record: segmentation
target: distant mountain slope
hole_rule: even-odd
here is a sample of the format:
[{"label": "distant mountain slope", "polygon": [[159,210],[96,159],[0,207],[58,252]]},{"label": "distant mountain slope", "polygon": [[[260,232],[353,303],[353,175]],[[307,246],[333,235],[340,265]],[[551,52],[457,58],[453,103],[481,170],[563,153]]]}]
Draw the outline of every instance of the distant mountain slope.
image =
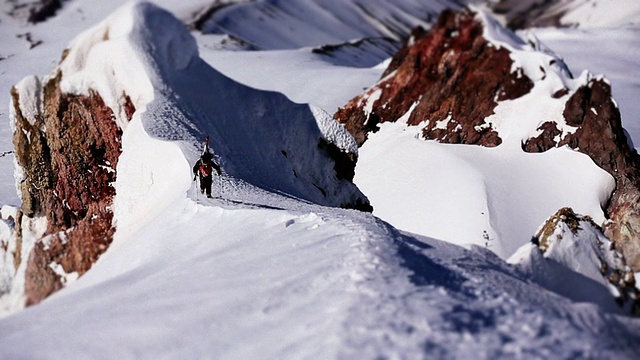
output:
[{"label": "distant mountain slope", "polygon": [[205,12],[194,20],[194,25],[205,33],[225,33],[262,49],[289,49],[342,43],[363,38],[389,38],[395,41],[400,41],[417,25],[428,26],[435,18],[440,11],[446,8],[460,8],[459,2],[452,0],[439,0],[391,2],[383,0],[359,0],[346,2],[339,0],[296,0],[284,1],[267,0],[242,2],[225,6],[213,6],[211,11]]},{"label": "distant mountain slope", "polygon": [[487,1],[487,5],[498,14],[502,14],[505,18],[506,23],[513,28],[545,27],[550,26],[579,27],[583,28],[640,25],[640,2],[633,0],[499,0],[497,1]]}]

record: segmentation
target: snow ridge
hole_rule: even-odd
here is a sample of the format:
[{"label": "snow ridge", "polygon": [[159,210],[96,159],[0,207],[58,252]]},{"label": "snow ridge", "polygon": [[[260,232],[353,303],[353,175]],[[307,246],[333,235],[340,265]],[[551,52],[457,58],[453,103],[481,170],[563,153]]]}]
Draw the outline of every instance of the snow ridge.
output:
[{"label": "snow ridge", "polygon": [[[96,89],[116,114],[123,113],[118,101],[126,94],[131,98],[137,110],[130,125],[118,120],[122,128],[127,128],[123,137],[123,155],[118,169],[117,194],[114,207],[119,228],[135,222],[138,204],[146,201],[157,204],[160,209],[186,193],[191,185],[188,164],[193,163],[201,150],[200,143],[207,133],[212,137],[211,147],[228,175],[246,180],[256,185],[320,203],[334,206],[354,204],[357,200],[366,204],[366,198],[350,183],[323,175],[333,172],[333,164],[313,146],[323,137],[336,141],[343,150],[354,150],[348,139],[337,129],[332,130],[323,125],[324,135],[318,127],[327,121],[318,122],[308,107],[292,103],[282,95],[251,89],[235,82],[216,71],[199,58],[195,40],[171,14],[149,3],[129,3],[101,23],[78,37],[72,44],[61,66],[64,90],[76,93]],[[140,142],[148,152],[139,153]],[[152,137],[144,140],[145,132]],[[108,56],[117,53],[127,56]]]}]

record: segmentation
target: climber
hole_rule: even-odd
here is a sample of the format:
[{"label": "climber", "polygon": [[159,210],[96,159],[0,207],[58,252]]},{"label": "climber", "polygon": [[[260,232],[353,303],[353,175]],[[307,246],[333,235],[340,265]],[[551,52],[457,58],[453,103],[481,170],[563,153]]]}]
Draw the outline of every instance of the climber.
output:
[{"label": "climber", "polygon": [[193,168],[194,178],[194,182],[199,174],[201,194],[206,192],[207,197],[211,198],[212,177],[212,173],[215,168],[218,175],[221,175],[221,170],[220,166],[213,161],[213,155],[206,149],[203,153],[200,158],[195,164]]}]

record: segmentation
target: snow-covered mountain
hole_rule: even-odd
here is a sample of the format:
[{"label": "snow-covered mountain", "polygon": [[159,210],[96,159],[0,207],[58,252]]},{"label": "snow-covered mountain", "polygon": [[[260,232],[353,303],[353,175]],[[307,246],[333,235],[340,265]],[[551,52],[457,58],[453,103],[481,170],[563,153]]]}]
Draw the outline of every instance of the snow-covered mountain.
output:
[{"label": "snow-covered mountain", "polygon": [[[400,122],[383,124],[362,146],[329,116],[378,81],[390,62],[374,66],[367,54],[380,61],[416,23],[429,27],[446,2],[311,2],[252,1],[233,4],[205,1],[110,4],[87,0],[65,2],[53,17],[31,26],[18,16],[1,15],[2,37],[10,53],[0,60],[0,83],[8,97],[0,108],[13,126],[0,127],[2,150],[0,300],[5,316],[0,321],[0,357],[5,358],[556,358],[636,358],[640,322],[615,302],[622,286],[634,286],[633,273],[598,228],[615,179],[584,155],[563,147],[540,154],[524,154],[521,142],[545,116],[563,110],[548,97],[559,83],[573,90],[591,76],[568,79],[546,60],[556,59],[528,34],[519,39],[482,13],[488,38],[518,52],[510,58],[525,65],[534,87],[523,99],[500,100],[490,120],[503,142],[494,148],[439,143],[416,138],[422,129]],[[191,170],[206,134],[225,174],[214,180],[215,199],[204,199],[192,181]],[[104,232],[112,235],[88,270],[70,268],[90,238],[83,229],[99,229],[94,206],[113,216]],[[39,268],[65,287],[38,304],[24,309],[26,286],[42,286],[42,276],[31,277],[28,269]],[[80,183],[64,181],[78,169],[101,176],[108,202]],[[547,218],[566,205],[587,216],[565,226]],[[540,37],[558,41],[574,35],[576,44],[585,40],[572,32],[545,30]],[[631,143],[639,137],[626,113],[634,104],[619,102]],[[103,124],[85,137],[71,134],[78,124]],[[631,55],[616,51],[631,75],[639,70]],[[632,75],[612,81],[612,88],[635,89]],[[110,142],[121,154],[111,160],[101,142]],[[215,35],[186,30],[196,21]],[[370,199],[374,214],[343,207],[364,207]],[[631,35],[614,49],[637,45]],[[55,185],[50,190],[43,181],[43,170]],[[12,174],[15,162],[19,198]],[[624,34],[637,34],[639,29],[625,28]],[[52,257],[37,257],[33,248]],[[63,218],[64,228],[51,226]],[[45,152],[53,161],[42,163]]]}]

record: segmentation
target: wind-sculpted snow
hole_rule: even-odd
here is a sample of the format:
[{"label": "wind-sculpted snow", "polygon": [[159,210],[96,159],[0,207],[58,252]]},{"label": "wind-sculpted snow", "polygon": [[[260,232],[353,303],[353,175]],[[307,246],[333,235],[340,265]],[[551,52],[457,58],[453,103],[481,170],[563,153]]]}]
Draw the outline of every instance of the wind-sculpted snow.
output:
[{"label": "wind-sculpted snow", "polygon": [[[72,47],[62,67],[66,77],[65,88],[74,91],[95,87],[108,98],[116,98],[119,86],[132,98],[139,111],[133,121],[141,121],[144,130],[154,138],[179,142],[188,162],[193,164],[206,135],[211,135],[211,147],[227,175],[243,179],[258,186],[322,204],[336,206],[355,206],[366,203],[366,198],[349,182],[332,177],[334,161],[329,154],[318,149],[318,145],[325,137],[318,127],[316,119],[307,105],[294,104],[281,94],[255,90],[240,84],[222,75],[199,58],[194,39],[171,14],[148,4],[139,4],[125,8],[105,22],[80,37]],[[190,173],[182,168],[171,171],[166,169],[155,175],[171,179],[178,178],[182,192],[186,191],[189,185]],[[112,58],[103,56],[106,51],[114,51],[111,41],[127,51],[125,56]],[[104,66],[114,68],[113,72],[96,71]],[[108,41],[94,43],[82,39],[102,39]],[[122,148],[128,148],[126,133]],[[125,58],[127,66],[121,66]],[[64,66],[68,62],[74,67]],[[145,162],[144,156],[138,161]]]},{"label": "wind-sculpted snow", "polygon": [[[148,3],[131,3],[73,41],[60,64],[44,85],[27,78],[14,92],[15,141],[18,163],[24,175],[19,179],[23,202],[19,218],[17,235],[21,241],[23,232],[36,217],[47,216],[47,233],[32,236],[38,239],[26,270],[27,304],[35,304],[64,285],[52,268],[61,263],[66,273],[84,274],[111,243],[115,224],[125,237],[177,198],[184,197],[191,184],[191,166],[201,149],[200,141],[211,133],[212,147],[227,175],[269,190],[324,205],[369,209],[368,201],[351,182],[357,154],[347,154],[356,148],[343,139],[349,135],[339,126],[326,126],[329,116],[314,115],[308,105],[294,104],[283,95],[251,89],[226,78],[199,58],[195,40],[181,23],[169,13]],[[153,203],[153,213],[138,210]]]},{"label": "wind-sculpted snow", "polygon": [[542,286],[578,302],[591,302],[611,311],[619,311],[623,309],[626,313],[637,314],[640,310],[640,291],[636,286],[635,278],[632,270],[614,243],[604,235],[602,229],[589,218],[577,215],[570,208],[563,208],[547,220],[540,228],[530,242],[519,249],[508,261],[527,273]]}]

